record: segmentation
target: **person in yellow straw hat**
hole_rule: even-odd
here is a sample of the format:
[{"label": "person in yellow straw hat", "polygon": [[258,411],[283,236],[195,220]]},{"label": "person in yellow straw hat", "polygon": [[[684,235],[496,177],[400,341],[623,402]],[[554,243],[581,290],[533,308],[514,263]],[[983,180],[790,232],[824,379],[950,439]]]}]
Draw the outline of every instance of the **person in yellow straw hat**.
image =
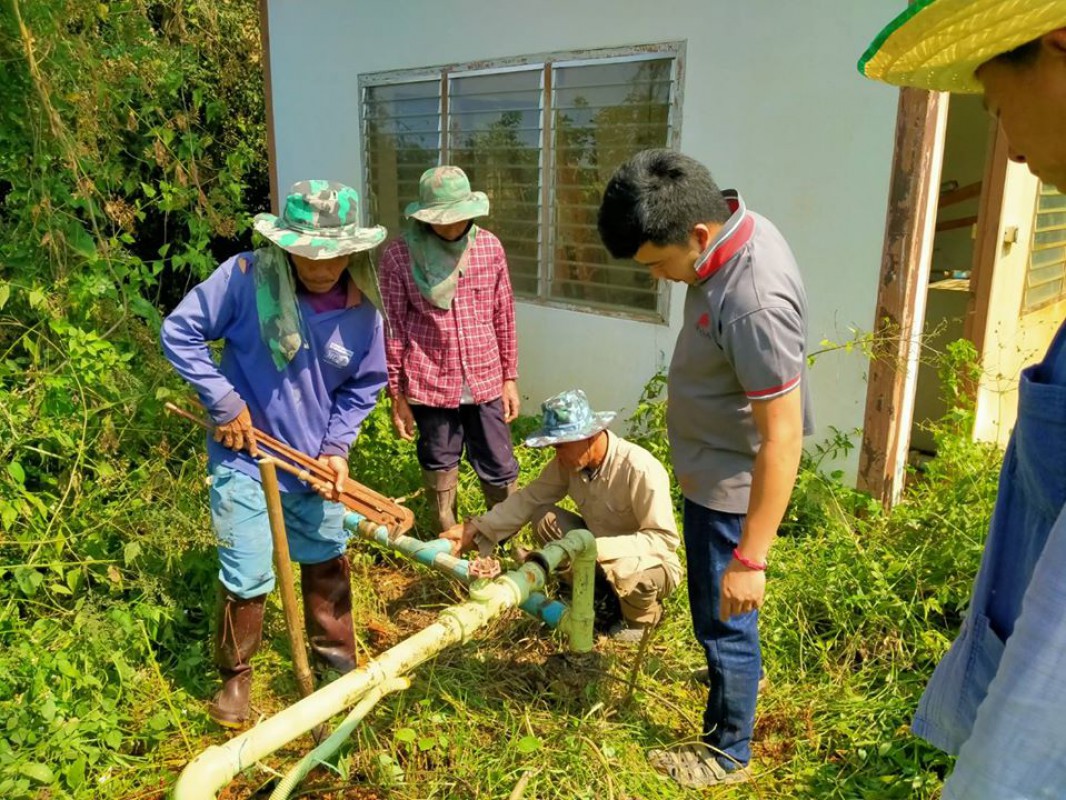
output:
[{"label": "person in yellow straw hat", "polygon": [[[1004,460],[995,510],[969,609],[960,634],[937,667],[922,698],[913,725],[915,733],[959,758],[941,796],[946,800],[1013,800],[1066,797],[1066,578],[1066,356],[1066,323],[1062,324],[1043,361],[1024,370],[1020,378],[1018,420]],[[1010,158],[1026,165],[1042,181],[1066,192],[1066,3],[1029,0],[919,0],[882,30],[858,64],[867,77],[898,85],[965,93],[983,93],[988,111],[998,119],[1010,145]]]}]

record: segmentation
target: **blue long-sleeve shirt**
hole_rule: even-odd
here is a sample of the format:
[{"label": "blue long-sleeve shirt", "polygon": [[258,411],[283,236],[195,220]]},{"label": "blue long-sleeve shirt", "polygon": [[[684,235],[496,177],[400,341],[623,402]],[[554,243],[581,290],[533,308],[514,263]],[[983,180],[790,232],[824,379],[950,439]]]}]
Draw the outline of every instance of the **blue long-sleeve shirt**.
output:
[{"label": "blue long-sleeve shirt", "polygon": [[1023,371],[1020,380],[1017,422],[1004,459],[999,488],[981,566],[962,631],[936,669],[921,700],[914,724],[914,731],[939,748],[960,756],[943,790],[943,800],[1058,800],[1066,795],[1066,671],[1066,581],[1066,447],[1066,326],[1064,322],[1043,361]]},{"label": "blue long-sleeve shirt", "polygon": [[[194,387],[214,424],[232,421],[247,404],[254,426],[308,455],[346,455],[387,380],[382,319],[365,297],[360,305],[316,314],[305,297],[298,295],[306,336],[303,345],[285,369],[279,371],[260,332],[256,300],[254,253],[242,253],[222,263],[210,277],[192,290],[163,323],[161,337],[164,353],[179,374]],[[259,479],[259,468],[248,454],[223,447],[208,436],[209,466],[225,465]],[[284,491],[310,491],[306,484],[286,474],[278,475]],[[216,364],[207,345],[216,339],[225,341],[220,361]]]}]

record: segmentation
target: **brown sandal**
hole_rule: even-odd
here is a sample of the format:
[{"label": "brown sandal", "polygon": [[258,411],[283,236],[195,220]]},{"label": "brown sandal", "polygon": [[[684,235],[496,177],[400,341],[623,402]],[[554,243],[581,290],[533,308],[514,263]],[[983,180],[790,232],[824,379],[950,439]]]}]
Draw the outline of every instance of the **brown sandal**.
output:
[{"label": "brown sandal", "polygon": [[720,764],[709,747],[702,744],[688,744],[672,749],[655,749],[648,752],[649,764],[658,771],[667,775],[686,788],[700,788],[746,782],[752,778],[750,766],[746,765],[733,770],[728,770]]}]

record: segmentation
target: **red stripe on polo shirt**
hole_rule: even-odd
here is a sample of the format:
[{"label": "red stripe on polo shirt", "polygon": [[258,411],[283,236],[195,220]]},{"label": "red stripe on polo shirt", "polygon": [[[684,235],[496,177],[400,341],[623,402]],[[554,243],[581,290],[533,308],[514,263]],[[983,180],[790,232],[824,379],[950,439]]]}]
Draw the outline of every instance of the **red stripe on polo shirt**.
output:
[{"label": "red stripe on polo shirt", "polygon": [[696,272],[700,280],[707,279],[736,255],[750,240],[755,228],[755,220],[751,215],[745,214],[737,225],[735,230],[718,243],[705,262]]},{"label": "red stripe on polo shirt", "polygon": [[801,381],[801,376],[798,376],[793,379],[781,385],[767,389],[750,392],[746,392],[746,396],[750,399],[765,399],[774,395],[786,393],[797,385]]}]

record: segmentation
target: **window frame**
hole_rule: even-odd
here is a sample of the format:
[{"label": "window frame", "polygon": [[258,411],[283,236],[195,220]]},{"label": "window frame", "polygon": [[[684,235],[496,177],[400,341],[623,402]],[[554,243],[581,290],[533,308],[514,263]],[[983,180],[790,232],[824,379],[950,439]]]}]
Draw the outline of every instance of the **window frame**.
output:
[{"label": "window frame", "polygon": [[[1034,265],[1034,257],[1037,252],[1037,234],[1044,232],[1039,229],[1040,218],[1042,211],[1040,207],[1042,197],[1056,195],[1066,198],[1066,192],[1058,192],[1053,185],[1038,182],[1037,187],[1025,269],[1023,277],[1021,304],[1021,316],[1026,316],[1066,301],[1066,259],[1062,259],[1062,275],[1059,279],[1062,283],[1057,295],[1030,304],[1027,299],[1031,287],[1029,285],[1030,275],[1035,271],[1046,269],[1048,265]],[[1066,204],[1063,208],[1047,209],[1046,212],[1060,214],[1066,211]],[[1066,249],[1066,244],[1057,243],[1054,247],[1060,249]],[[1055,228],[1051,230],[1061,230],[1061,228]],[[1051,191],[1045,192],[1045,188]]]},{"label": "window frame", "polygon": [[[669,282],[660,279],[657,284],[655,311],[647,311],[573,302],[550,296],[551,283],[555,273],[554,245],[556,234],[552,213],[555,197],[555,126],[551,124],[554,99],[553,73],[555,69],[667,59],[672,60],[667,118],[667,148],[680,149],[686,56],[686,41],[667,41],[653,44],[551,52],[486,60],[470,61],[407,69],[360,73],[357,80],[360,159],[360,189],[364,198],[370,198],[370,164],[367,120],[365,116],[367,90],[375,87],[439,80],[437,133],[439,164],[447,163],[451,146],[449,139],[449,96],[452,79],[534,70],[540,73],[540,122],[541,126],[540,167],[541,180],[538,220],[537,296],[516,295],[516,301],[533,305],[669,326],[671,290]],[[369,201],[363,204],[364,223],[369,212]]]}]

